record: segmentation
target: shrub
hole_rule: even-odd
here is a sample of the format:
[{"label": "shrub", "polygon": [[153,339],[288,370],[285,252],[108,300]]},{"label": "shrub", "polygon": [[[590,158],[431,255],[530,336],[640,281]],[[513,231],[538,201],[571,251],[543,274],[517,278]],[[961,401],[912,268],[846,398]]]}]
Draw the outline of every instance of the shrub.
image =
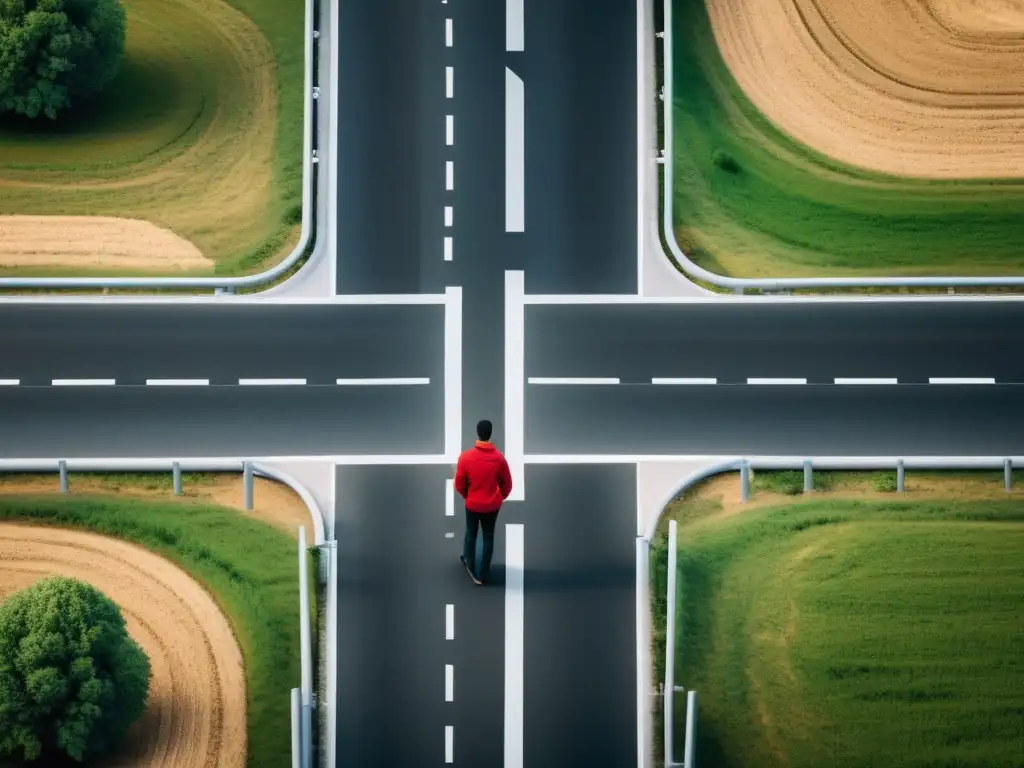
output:
[{"label": "shrub", "polygon": [[71,105],[74,97],[89,97],[98,93],[111,82],[117,73],[124,48],[126,24],[125,11],[118,0],[0,0],[0,113],[11,112],[34,118],[41,113],[52,119]]},{"label": "shrub", "polygon": [[878,492],[895,492],[897,489],[897,477],[895,473],[882,473],[875,475],[872,479],[872,488]]},{"label": "shrub", "polygon": [[741,168],[737,160],[730,154],[720,149],[714,151],[712,158],[714,165],[724,171],[731,174],[738,174]]},{"label": "shrub", "polygon": [[120,610],[110,599],[91,586],[62,576],[42,580],[8,597],[0,606],[0,755],[31,762],[39,760],[45,765],[69,757],[78,762],[107,753],[118,745],[127,729],[145,710],[151,676],[149,659],[128,634]]}]

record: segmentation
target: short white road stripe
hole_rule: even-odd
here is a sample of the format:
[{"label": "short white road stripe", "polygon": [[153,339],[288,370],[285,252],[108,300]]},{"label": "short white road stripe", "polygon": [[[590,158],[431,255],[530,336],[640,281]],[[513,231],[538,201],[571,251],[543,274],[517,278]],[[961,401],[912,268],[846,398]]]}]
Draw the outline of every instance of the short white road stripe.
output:
[{"label": "short white road stripe", "polygon": [[528,384],[545,385],[596,385],[619,384],[621,380],[618,378],[584,377],[568,377],[564,378],[542,377],[528,377]]},{"label": "short white road stripe", "polygon": [[444,239],[443,251],[444,257],[444,261],[449,262],[453,260],[453,236],[445,236]]},{"label": "short white road stripe", "polygon": [[455,632],[455,608],[454,604],[446,604],[445,615],[445,627],[446,625],[445,636],[445,640],[454,640]]},{"label": "short white road stripe", "polygon": [[445,502],[446,516],[453,517],[455,513],[455,502],[454,479],[447,479],[445,489]]},{"label": "short white road stripe", "polygon": [[746,383],[753,385],[785,385],[806,384],[806,378],[748,378]]},{"label": "short white road stripe", "polygon": [[454,96],[454,67],[450,66],[446,66],[446,98],[451,100]]},{"label": "short white road stripe", "polygon": [[452,19],[448,18],[445,21],[445,29],[446,47],[453,47],[453,23]]},{"label": "short white road stripe", "polygon": [[929,379],[929,384],[995,384],[995,378],[969,378],[947,377],[934,377]]},{"label": "short white road stripe", "polygon": [[448,725],[450,726],[445,726],[445,764],[452,764],[454,761],[454,726]]},{"label": "short white road stripe", "polygon": [[506,66],[505,139],[505,232],[523,233],[525,229],[525,89],[523,81]]},{"label": "short white road stripe", "polygon": [[834,383],[838,385],[853,385],[864,384],[868,385],[885,384],[898,384],[898,378],[846,378],[838,377],[834,379]]},{"label": "short white road stripe", "polygon": [[652,378],[652,384],[669,385],[712,385],[717,384],[717,378]]},{"label": "short white road stripe", "polygon": [[506,0],[506,51],[513,52],[524,52],[524,0]]},{"label": "short white road stripe", "polygon": [[294,385],[306,385],[306,378],[272,378],[264,379],[254,378],[239,379],[239,385],[244,386],[254,386],[267,385],[271,386]]},{"label": "short white road stripe", "polygon": [[444,227],[449,228],[453,226],[453,206],[445,206],[444,211]]},{"label": "short white road stripe", "polygon": [[451,664],[445,664],[445,702],[454,702],[454,666]]},{"label": "short white road stripe", "polygon": [[146,379],[147,386],[205,386],[209,385],[209,379]]},{"label": "short white road stripe", "polygon": [[446,115],[446,146],[454,146],[454,115]]},{"label": "short white road stripe", "polygon": [[344,386],[360,386],[364,385],[381,386],[429,385],[430,381],[429,377],[410,377],[408,378],[342,378],[336,379],[336,384]]},{"label": "short white road stripe", "polygon": [[20,379],[0,379],[0,386],[18,386],[20,383]]},{"label": "short white road stripe", "polygon": [[453,191],[454,187],[454,161],[446,161],[446,191]]},{"label": "short white road stripe", "polygon": [[524,612],[524,524],[506,524],[506,559],[505,635],[504,736],[504,755],[503,768],[523,768],[524,759],[523,750]]},{"label": "short white road stripe", "polygon": [[52,379],[52,386],[97,386],[106,385],[108,386],[115,385],[116,379]]}]

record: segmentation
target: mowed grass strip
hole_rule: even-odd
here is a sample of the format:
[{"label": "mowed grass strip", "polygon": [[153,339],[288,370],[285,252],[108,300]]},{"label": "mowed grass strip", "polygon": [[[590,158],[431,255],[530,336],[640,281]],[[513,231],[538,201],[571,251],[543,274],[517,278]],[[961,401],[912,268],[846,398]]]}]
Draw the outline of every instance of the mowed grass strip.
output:
[{"label": "mowed grass strip", "polygon": [[[127,3],[127,48],[118,77],[96,102],[53,122],[20,120],[6,115],[0,123],[0,214],[113,216],[150,221],[194,243],[205,256],[215,261],[214,274],[243,274],[265,269],[297,243],[301,209],[302,136],[304,97],[304,0],[131,0]],[[144,274],[147,269],[119,267],[114,256],[97,259],[89,274]],[[4,267],[2,274],[62,275],[82,272],[57,265],[38,267]],[[209,274],[211,270],[186,269],[174,274]]]},{"label": "mowed grass strip", "polygon": [[276,768],[290,762],[290,689],[300,683],[296,545],[294,539],[268,525],[221,507],[191,503],[132,500],[101,496],[52,497],[0,497],[0,521],[22,521],[82,529],[113,536],[147,547],[182,567],[212,594],[232,625],[245,665],[249,751],[247,765],[251,768]]},{"label": "mowed grass strip", "polygon": [[859,275],[1024,275],[1024,181],[940,181],[903,179],[851,168],[815,152],[783,134],[752,105],[731,76],[718,51],[703,0],[674,0],[674,221],[680,246],[696,263],[720,274],[738,277],[850,276]]},{"label": "mowed grass strip", "polygon": [[[700,762],[717,768],[820,765],[925,766],[989,766],[1019,764],[1024,736],[1024,643],[1019,620],[1024,583],[1024,505],[1021,501],[893,502],[824,499],[724,515],[706,498],[692,508],[677,503],[670,512],[680,516],[677,684],[699,691],[698,750]],[[657,680],[663,680],[667,523],[662,525],[652,552]],[[679,697],[677,731],[681,735],[686,708]]]}]

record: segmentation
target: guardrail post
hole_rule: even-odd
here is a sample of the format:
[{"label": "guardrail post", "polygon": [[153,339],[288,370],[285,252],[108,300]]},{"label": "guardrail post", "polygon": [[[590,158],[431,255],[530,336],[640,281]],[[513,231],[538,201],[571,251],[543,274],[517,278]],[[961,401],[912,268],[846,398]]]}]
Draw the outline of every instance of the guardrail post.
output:
[{"label": "guardrail post", "polygon": [[301,672],[302,716],[301,720],[302,740],[302,768],[312,768],[312,715],[311,706],[312,672],[310,612],[308,585],[307,553],[305,527],[298,527],[299,584],[300,650]]},{"label": "guardrail post", "polygon": [[66,460],[59,460],[60,486],[60,493],[68,493],[69,488],[67,464]]},{"label": "guardrail post", "polygon": [[1007,493],[1011,492],[1012,488],[1012,459],[1008,458],[1004,460],[1004,488]]},{"label": "guardrail post", "polygon": [[677,545],[677,522],[670,519],[668,534],[667,606],[666,619],[666,636],[664,698],[663,708],[664,722],[663,729],[665,764],[671,766],[674,762],[674,705],[675,685],[674,678],[675,644]]},{"label": "guardrail post", "polygon": [[684,759],[683,764],[684,768],[693,768],[695,760],[695,734],[697,715],[697,701],[696,692],[692,690],[687,692],[687,704],[686,727],[684,754]]},{"label": "guardrail post", "polygon": [[291,693],[291,762],[292,768],[301,768],[301,732],[300,728],[301,714],[301,697],[299,688],[292,688]]},{"label": "guardrail post", "polygon": [[806,458],[803,463],[803,492],[808,493],[813,491],[813,472],[812,461]]},{"label": "guardrail post", "polygon": [[750,481],[750,468],[748,460],[742,460],[740,468],[740,489],[741,503],[746,503],[749,501]]},{"label": "guardrail post", "polygon": [[253,468],[251,460],[243,462],[243,477],[244,509],[247,511],[252,511],[254,506],[253,495],[253,487],[254,483],[253,476]]},{"label": "guardrail post", "polygon": [[904,492],[905,470],[903,459],[899,459],[897,463],[897,492]]},{"label": "guardrail post", "polygon": [[173,491],[174,495],[178,496],[182,495],[182,476],[180,464],[179,462],[175,461],[172,466],[173,482]]}]

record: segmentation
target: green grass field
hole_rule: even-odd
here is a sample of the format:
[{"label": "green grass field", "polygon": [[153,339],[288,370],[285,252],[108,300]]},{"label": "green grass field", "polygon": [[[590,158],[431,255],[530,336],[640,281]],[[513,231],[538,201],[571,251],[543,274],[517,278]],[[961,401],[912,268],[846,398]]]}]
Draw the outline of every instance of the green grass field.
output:
[{"label": "green grass field", "polygon": [[[698,764],[707,768],[838,765],[911,768],[1020,766],[1024,757],[1024,641],[1020,616],[1024,582],[1024,503],[1019,501],[887,502],[825,499],[717,517],[706,499],[698,510],[679,505],[673,511],[680,519],[677,684],[699,692]],[[652,548],[657,681],[663,680],[667,517]],[[678,697],[676,734],[683,734],[685,703]]]},{"label": "green grass field", "polygon": [[[104,215],[148,220],[190,241],[217,264],[211,269],[184,273],[231,275],[261,271],[285,256],[298,241],[301,201],[304,53],[303,46],[304,0],[134,0],[125,3],[128,21],[126,51],[118,77],[96,103],[50,125],[47,120],[23,121],[5,115],[0,124],[0,214]],[[4,275],[63,275],[76,270],[25,266],[3,268]],[[109,259],[88,274],[142,274],[151,270],[122,268]]]},{"label": "green grass field", "polygon": [[846,167],[815,152],[784,135],[753,107],[730,75],[717,48],[703,0],[674,0],[674,218],[679,245],[696,263],[719,274],[740,277],[846,276],[858,275],[1024,275],[1024,181],[938,181],[902,179]]},{"label": "green grass field", "polygon": [[[104,496],[77,496],[73,498],[42,496],[38,497],[0,497],[0,521],[23,521],[89,530],[137,543],[177,563],[210,591],[228,618],[242,651],[246,675],[249,755],[247,765],[251,768],[277,768],[290,762],[290,726],[289,691],[300,683],[297,601],[298,578],[295,541],[275,528],[220,507],[187,503],[130,500]],[[314,559],[310,557],[311,610],[315,615]]]}]

